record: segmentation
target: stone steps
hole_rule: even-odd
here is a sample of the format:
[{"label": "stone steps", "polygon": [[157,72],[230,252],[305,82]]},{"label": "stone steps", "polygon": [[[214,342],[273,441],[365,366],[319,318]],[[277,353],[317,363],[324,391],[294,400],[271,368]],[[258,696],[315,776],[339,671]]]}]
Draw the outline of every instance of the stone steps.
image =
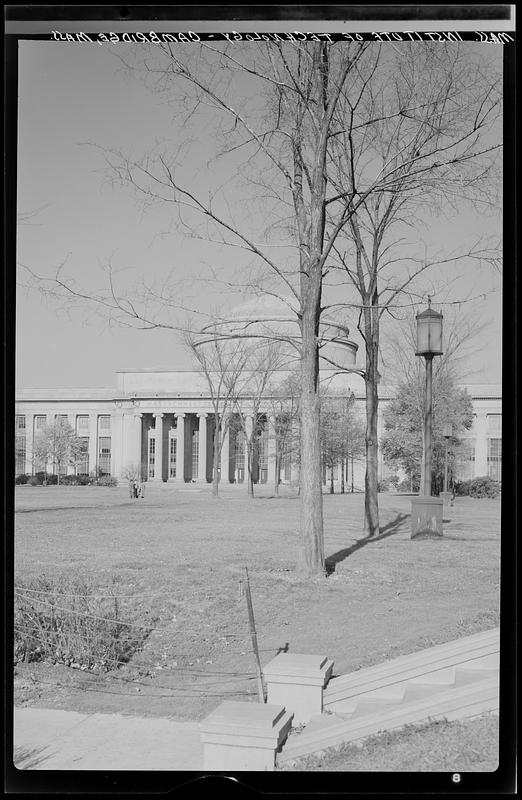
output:
[{"label": "stone steps", "polygon": [[498,709],[499,675],[499,636],[498,630],[472,636],[446,645],[436,646],[420,653],[404,656],[386,663],[331,680],[324,693],[324,713],[313,717],[301,733],[291,734],[278,758],[278,763],[289,763],[304,756],[319,753],[330,747],[338,746],[347,742],[356,742],[378,732],[400,728],[407,724],[440,719],[459,719]]},{"label": "stone steps", "polygon": [[342,676],[331,679],[324,692],[323,709],[336,711],[336,705],[341,701],[380,690],[399,686],[409,682],[429,676],[430,684],[439,680],[444,683],[453,681],[449,671],[459,667],[474,665],[473,670],[483,666],[498,669],[499,634],[497,629],[442,645],[438,645],[420,652],[390,660],[386,663],[367,668]]}]

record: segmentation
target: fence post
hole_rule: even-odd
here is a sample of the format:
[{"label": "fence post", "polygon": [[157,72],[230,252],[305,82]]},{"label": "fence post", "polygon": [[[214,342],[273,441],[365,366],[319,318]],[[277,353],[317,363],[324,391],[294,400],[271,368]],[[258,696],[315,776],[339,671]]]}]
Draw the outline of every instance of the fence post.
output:
[{"label": "fence post", "polygon": [[245,567],[246,578],[245,585],[245,592],[246,596],[252,644],[256,662],[259,702],[266,703],[266,698],[263,684],[263,680],[256,633],[254,616],[251,595],[248,571],[247,567]]}]

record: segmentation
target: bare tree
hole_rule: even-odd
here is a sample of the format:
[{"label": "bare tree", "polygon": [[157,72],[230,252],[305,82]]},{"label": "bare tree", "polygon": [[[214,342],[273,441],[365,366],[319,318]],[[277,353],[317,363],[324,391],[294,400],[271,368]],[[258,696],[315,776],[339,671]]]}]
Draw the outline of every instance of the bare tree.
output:
[{"label": "bare tree", "polygon": [[244,390],[244,385],[247,379],[245,372],[248,367],[249,347],[243,340],[232,340],[203,337],[188,332],[185,337],[185,342],[206,380],[209,390],[213,411],[214,422],[213,441],[212,496],[218,497],[220,471],[219,467],[224,439],[230,427],[230,417],[237,403],[237,398]]},{"label": "bare tree", "polygon": [[352,469],[352,485],[353,483],[353,460],[361,456],[364,451],[361,447],[364,437],[364,431],[361,427],[361,423],[354,407],[355,403],[355,395],[351,392],[334,391],[330,388],[322,395],[321,422],[321,436],[324,466],[330,471],[330,493],[334,494],[334,475],[335,469],[340,469],[341,483],[341,493],[344,493],[344,474],[347,461],[350,458]]},{"label": "bare tree", "polygon": [[267,342],[254,348],[250,347],[248,358],[248,371],[246,379],[242,384],[242,393],[234,396],[234,411],[237,424],[235,430],[240,430],[245,444],[247,460],[247,481],[248,493],[250,497],[254,497],[254,462],[259,453],[261,437],[265,435],[265,422],[267,403],[270,391],[270,384],[274,375],[287,362],[278,342]]},{"label": "bare tree", "polygon": [[[154,90],[165,94],[187,124],[188,140],[176,153],[156,149],[140,160],[118,151],[103,151],[113,180],[134,189],[148,206],[160,203],[170,209],[185,235],[238,249],[252,261],[230,285],[284,299],[298,330],[292,341],[300,362],[301,545],[297,567],[307,575],[324,573],[324,555],[320,429],[319,351],[325,279],[336,264],[358,287],[367,357],[368,446],[367,515],[370,534],[378,530],[374,473],[379,340],[378,323],[383,310],[375,269],[381,268],[383,236],[392,215],[408,214],[403,196],[412,203],[425,192],[450,181],[457,197],[457,187],[466,186],[468,163],[485,174],[489,155],[497,145],[481,140],[480,134],[489,124],[498,105],[497,80],[477,70],[459,85],[449,80],[456,68],[444,77],[444,63],[459,46],[402,43],[401,47],[371,43],[247,43],[191,45],[162,44],[143,49],[146,74]],[[118,321],[143,327],[182,327],[171,316],[188,305],[180,303],[178,282],[171,290],[146,285],[142,304],[134,291],[120,291],[110,276],[109,291],[95,296],[76,288],[59,273],[52,288],[64,297],[87,297]],[[220,165],[226,176],[223,180],[205,171],[206,185],[190,180],[185,173],[186,153],[198,124],[224,143],[204,167]],[[371,249],[370,270],[365,280],[359,271],[369,251],[362,238],[365,213],[373,220],[375,248]],[[339,236],[345,232],[356,241],[357,267],[349,260]],[[250,321],[238,321],[233,336],[255,337]],[[390,283],[388,305],[410,285]],[[390,74],[396,92],[384,94],[382,84]],[[441,86],[440,96],[428,91],[427,81],[433,72],[432,87]],[[447,135],[444,129],[446,116],[454,125]],[[468,127],[454,127],[462,116]],[[274,327],[268,338],[282,338]]]},{"label": "bare tree", "polygon": [[299,374],[295,371],[290,373],[279,383],[270,387],[268,393],[268,403],[267,407],[270,415],[274,421],[274,429],[271,433],[274,439],[273,443],[275,455],[274,495],[278,497],[282,470],[287,461],[296,465],[299,461],[299,437],[298,433],[299,421]]},{"label": "bare tree", "polygon": [[[334,245],[333,274],[344,275],[334,280],[337,294],[345,276],[358,297],[358,328],[365,345],[366,431],[365,526],[368,537],[379,534],[378,493],[378,444],[377,433],[380,339],[383,315],[394,314],[398,306],[418,301],[427,287],[419,282],[436,272],[439,292],[451,282],[443,277],[445,268],[487,262],[498,265],[497,245],[477,240],[471,247],[429,258],[414,251],[426,249],[420,240],[405,249],[404,232],[421,226],[429,211],[458,211],[466,201],[484,207],[495,205],[499,186],[497,163],[499,94],[494,78],[466,47],[397,48],[376,54],[373,71],[366,74],[366,90],[343,110],[349,114],[338,121],[336,161],[337,175],[331,179],[339,198],[352,194],[358,186],[369,184],[367,174],[383,168],[393,182],[376,188],[353,212]],[[330,307],[342,308],[342,301]]]}]

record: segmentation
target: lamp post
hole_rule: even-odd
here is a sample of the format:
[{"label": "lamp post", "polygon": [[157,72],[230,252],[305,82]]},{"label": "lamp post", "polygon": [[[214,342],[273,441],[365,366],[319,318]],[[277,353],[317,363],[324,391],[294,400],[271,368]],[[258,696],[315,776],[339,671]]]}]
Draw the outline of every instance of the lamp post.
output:
[{"label": "lamp post", "polygon": [[445,493],[448,492],[448,445],[449,439],[452,435],[452,427],[451,423],[444,424],[443,434],[445,441],[445,458],[444,481],[444,486],[443,490]]},{"label": "lamp post", "polygon": [[431,298],[428,297],[428,308],[416,316],[417,330],[416,355],[424,357],[425,361],[425,393],[424,416],[424,479],[423,484],[420,488],[419,498],[414,499],[412,506],[412,538],[420,534],[442,536],[442,499],[432,497],[432,437],[433,417],[432,394],[432,373],[434,356],[442,355],[442,327],[443,315],[431,308]]}]

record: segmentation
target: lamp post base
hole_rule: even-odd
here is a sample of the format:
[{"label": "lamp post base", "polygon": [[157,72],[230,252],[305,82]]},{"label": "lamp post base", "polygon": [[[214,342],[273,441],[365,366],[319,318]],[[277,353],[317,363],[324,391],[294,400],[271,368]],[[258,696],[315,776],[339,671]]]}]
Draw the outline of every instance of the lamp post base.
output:
[{"label": "lamp post base", "polygon": [[439,497],[442,498],[444,507],[452,505],[452,500],[453,496],[452,492],[444,492],[444,491],[439,493]]},{"label": "lamp post base", "polygon": [[412,499],[411,528],[411,538],[440,538],[443,534],[443,499],[439,497],[424,496],[420,496]]}]

